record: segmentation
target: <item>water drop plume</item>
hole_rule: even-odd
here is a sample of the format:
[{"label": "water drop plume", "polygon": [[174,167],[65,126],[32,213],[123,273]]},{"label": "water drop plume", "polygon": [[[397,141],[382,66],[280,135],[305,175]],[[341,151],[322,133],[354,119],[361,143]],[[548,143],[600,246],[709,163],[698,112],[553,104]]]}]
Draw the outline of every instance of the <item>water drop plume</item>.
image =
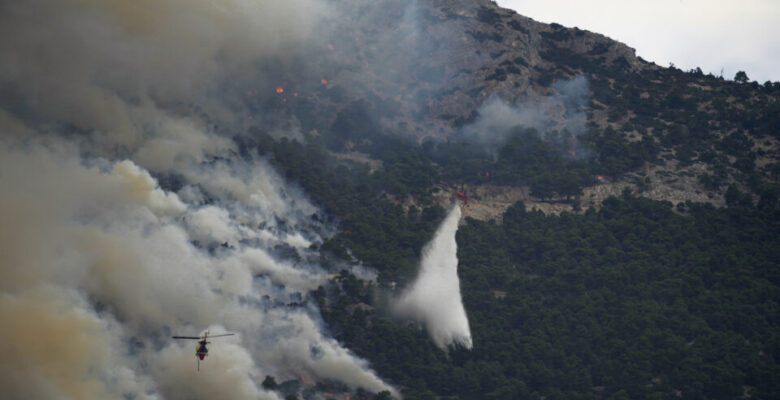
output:
[{"label": "water drop plume", "polygon": [[397,314],[414,319],[423,323],[437,346],[444,350],[455,344],[471,349],[472,341],[468,319],[462,302],[457,271],[458,264],[456,234],[461,214],[460,204],[456,204],[451,209],[445,219],[436,231],[432,240],[424,247],[418,276],[413,284],[404,291],[394,307]]}]

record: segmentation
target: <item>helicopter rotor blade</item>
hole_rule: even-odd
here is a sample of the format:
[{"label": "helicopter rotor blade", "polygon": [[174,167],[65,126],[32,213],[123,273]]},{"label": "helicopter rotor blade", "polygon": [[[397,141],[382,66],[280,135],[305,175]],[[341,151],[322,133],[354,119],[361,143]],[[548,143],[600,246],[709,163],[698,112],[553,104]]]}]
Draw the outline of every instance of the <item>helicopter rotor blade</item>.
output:
[{"label": "helicopter rotor blade", "polygon": [[201,337],[185,336],[172,336],[172,338],[177,339],[193,339],[197,340],[201,339]]},{"label": "helicopter rotor blade", "polygon": [[210,338],[220,337],[227,336],[231,336],[236,334],[234,333],[226,333],[228,334],[213,335],[207,336]]}]

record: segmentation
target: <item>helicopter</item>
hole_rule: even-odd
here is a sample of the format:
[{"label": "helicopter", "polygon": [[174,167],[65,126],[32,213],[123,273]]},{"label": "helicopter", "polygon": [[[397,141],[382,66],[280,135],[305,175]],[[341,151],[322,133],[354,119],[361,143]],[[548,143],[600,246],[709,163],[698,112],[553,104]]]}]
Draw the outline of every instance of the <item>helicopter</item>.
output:
[{"label": "helicopter", "polygon": [[200,361],[204,359],[208,354],[207,344],[212,343],[207,340],[210,338],[229,336],[235,335],[235,333],[229,333],[217,335],[209,336],[209,331],[207,331],[201,336],[172,336],[172,338],[177,339],[194,339],[199,341],[196,347],[196,357],[198,364],[197,368],[199,372],[199,367]]}]

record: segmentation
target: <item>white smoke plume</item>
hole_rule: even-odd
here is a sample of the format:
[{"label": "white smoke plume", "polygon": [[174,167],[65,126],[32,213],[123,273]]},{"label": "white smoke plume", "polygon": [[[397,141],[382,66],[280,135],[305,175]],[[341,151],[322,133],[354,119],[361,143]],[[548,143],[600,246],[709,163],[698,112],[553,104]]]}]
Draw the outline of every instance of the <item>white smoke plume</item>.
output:
[{"label": "white smoke plume", "polygon": [[[238,129],[241,114],[226,86],[260,79],[252,67],[266,58],[281,58],[306,41],[326,8],[320,0],[263,1],[155,0],[32,0],[0,3],[0,163],[0,324],[3,330],[0,363],[0,390],[7,398],[148,399],[277,399],[277,394],[265,391],[259,384],[267,374],[282,380],[297,378],[302,372],[314,379],[332,379],[369,390],[398,392],[375,375],[368,365],[324,333],[318,310],[305,299],[306,293],[326,282],[327,273],[316,263],[317,253],[308,246],[322,243],[331,228],[310,217],[318,211],[299,190],[284,182],[266,162],[235,157],[231,129]],[[170,335],[197,335],[204,330],[238,332],[238,336],[215,340],[199,376],[195,370],[194,344],[171,341]],[[155,177],[170,173],[181,181],[181,188],[164,189]],[[294,249],[297,259],[276,258],[274,248]]]},{"label": "white smoke plume", "polygon": [[478,142],[493,152],[506,142],[516,128],[533,128],[540,132],[544,138],[550,130],[567,131],[575,138],[586,131],[587,114],[583,108],[588,105],[589,85],[587,79],[581,75],[572,79],[556,81],[553,87],[555,94],[534,99],[514,105],[508,104],[495,95],[490,97],[479,109],[477,118],[474,122],[462,128],[461,133],[465,138]]},{"label": "white smoke plume", "polygon": [[[322,332],[317,309],[286,305],[326,281],[326,274],[314,265],[296,265],[274,259],[262,248],[235,242],[238,248],[222,250],[215,257],[191,244],[193,239],[204,232],[221,239],[241,237],[248,228],[231,219],[229,212],[216,206],[200,207],[182,202],[175,194],[162,191],[144,170],[129,161],[116,162],[111,166],[85,166],[74,150],[50,150],[46,145],[37,144],[23,148],[4,146],[0,149],[0,230],[4,269],[0,270],[0,319],[11,342],[3,341],[9,348],[0,364],[4,386],[20,398],[120,398],[127,393],[144,398],[206,398],[215,393],[232,398],[274,398],[274,393],[264,393],[258,384],[266,374],[292,379],[303,372],[314,378],[335,379],[374,391],[394,390],[376,377],[367,365]],[[193,369],[194,360],[192,343],[174,343],[165,338],[171,333],[193,335],[212,324],[240,333],[241,337],[213,344],[214,350],[203,366],[210,378],[198,380]],[[190,229],[184,216],[204,214],[196,228]],[[266,239],[270,243],[284,243],[286,233]],[[245,213],[255,212],[254,219],[264,218],[258,209],[244,208]],[[130,351],[128,343],[142,343]],[[68,149],[67,144],[57,143],[56,147]],[[190,385],[197,380],[198,391]]]},{"label": "white smoke plume", "polygon": [[459,280],[457,273],[457,245],[455,237],[461,215],[460,204],[455,204],[436,232],[433,239],[424,247],[418,276],[412,285],[404,291],[394,306],[396,313],[423,322],[436,345],[445,351],[450,345],[457,344],[472,349],[472,341],[468,319],[461,298]]}]

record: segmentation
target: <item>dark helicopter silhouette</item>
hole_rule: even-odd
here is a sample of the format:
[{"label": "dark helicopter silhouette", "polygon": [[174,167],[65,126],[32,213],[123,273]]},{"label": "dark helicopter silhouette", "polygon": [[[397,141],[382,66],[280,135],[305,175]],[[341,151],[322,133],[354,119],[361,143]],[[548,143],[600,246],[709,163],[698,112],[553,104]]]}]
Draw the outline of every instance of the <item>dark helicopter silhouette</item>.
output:
[{"label": "dark helicopter silhouette", "polygon": [[235,333],[229,333],[217,335],[209,336],[209,332],[207,330],[203,335],[198,337],[192,336],[172,336],[172,338],[177,339],[190,339],[199,340],[199,341],[196,347],[196,357],[198,364],[198,372],[199,368],[200,361],[204,359],[208,354],[207,344],[212,343],[207,340],[210,338],[212,338],[235,335]]}]

